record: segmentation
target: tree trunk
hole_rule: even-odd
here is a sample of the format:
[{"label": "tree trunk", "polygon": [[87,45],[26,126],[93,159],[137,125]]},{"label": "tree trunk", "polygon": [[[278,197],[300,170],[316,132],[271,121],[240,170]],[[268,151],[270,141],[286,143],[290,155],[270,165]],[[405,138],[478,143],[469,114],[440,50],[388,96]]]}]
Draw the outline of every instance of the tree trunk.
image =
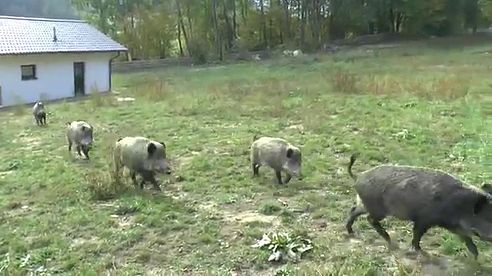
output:
[{"label": "tree trunk", "polygon": [[182,15],[181,8],[179,2],[181,0],[176,0],[176,4],[178,13],[178,18],[179,22],[178,24],[181,28],[181,30],[183,34],[187,48],[188,53],[191,57],[191,53],[189,47],[189,41],[188,36],[185,29],[183,20]]},{"label": "tree trunk", "polygon": [[236,0],[232,0],[233,20],[233,35],[234,39],[236,39],[238,38],[237,33],[237,19],[236,4]]},{"label": "tree trunk", "polygon": [[283,0],[284,18],[284,28],[285,38],[287,41],[291,38],[291,34],[290,17],[289,4],[289,0]]},{"label": "tree trunk", "polygon": [[218,53],[219,57],[219,60],[223,61],[223,56],[221,39],[219,30],[218,26],[217,11],[217,0],[212,0],[212,17],[215,35],[216,49]]},{"label": "tree trunk", "polygon": [[181,25],[178,19],[178,37],[177,35],[179,50],[181,58],[182,57],[184,56],[183,48],[181,38]]},{"label": "tree trunk", "polygon": [[300,3],[301,22],[300,27],[300,41],[301,49],[305,50],[305,35],[306,17],[306,0],[301,0]]},{"label": "tree trunk", "polygon": [[264,1],[262,0],[260,0],[260,4],[261,20],[261,29],[260,33],[262,33],[262,37],[264,46],[266,47],[268,46],[267,35],[266,21],[265,17],[264,8]]},{"label": "tree trunk", "polygon": [[231,26],[231,21],[228,15],[227,10],[226,4],[224,2],[223,11],[223,15],[225,20],[227,32],[227,49],[231,49],[233,45],[234,36],[233,31],[233,26]]}]

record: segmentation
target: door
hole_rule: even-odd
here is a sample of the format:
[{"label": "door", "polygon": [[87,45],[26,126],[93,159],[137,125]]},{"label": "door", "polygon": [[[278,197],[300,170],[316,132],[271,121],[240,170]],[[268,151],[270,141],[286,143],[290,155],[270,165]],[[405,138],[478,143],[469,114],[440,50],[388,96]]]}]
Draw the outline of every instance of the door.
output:
[{"label": "door", "polygon": [[75,62],[74,65],[74,80],[75,96],[80,96],[85,94],[85,66],[84,62]]}]

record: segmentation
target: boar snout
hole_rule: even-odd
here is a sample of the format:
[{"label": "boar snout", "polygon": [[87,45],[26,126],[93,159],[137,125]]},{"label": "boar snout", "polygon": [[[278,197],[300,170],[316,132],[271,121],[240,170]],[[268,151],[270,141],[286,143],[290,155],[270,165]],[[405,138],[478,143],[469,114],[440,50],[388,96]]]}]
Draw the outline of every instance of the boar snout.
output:
[{"label": "boar snout", "polygon": [[167,167],[165,170],[165,174],[169,175],[172,174],[172,171],[170,167]]},{"label": "boar snout", "polygon": [[156,165],[155,171],[157,171],[157,172],[169,175],[173,172],[172,171],[167,161],[163,160],[158,162],[157,163],[157,167]]}]

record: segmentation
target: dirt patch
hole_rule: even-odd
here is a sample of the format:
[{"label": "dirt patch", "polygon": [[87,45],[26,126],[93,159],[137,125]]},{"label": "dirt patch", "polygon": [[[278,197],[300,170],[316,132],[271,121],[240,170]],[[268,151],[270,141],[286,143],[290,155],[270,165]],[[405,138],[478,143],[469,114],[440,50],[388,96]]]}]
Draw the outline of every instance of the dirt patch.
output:
[{"label": "dirt patch", "polygon": [[178,169],[186,167],[189,165],[190,165],[194,158],[194,156],[182,156],[184,157],[179,157],[175,159],[172,161],[172,165]]},{"label": "dirt patch", "polygon": [[301,124],[296,124],[298,125],[293,125],[286,127],[286,130],[292,130],[297,131],[302,134],[306,133],[305,132],[304,126]]},{"label": "dirt patch", "polygon": [[211,212],[220,215],[225,222],[233,223],[237,223],[241,224],[253,222],[260,222],[270,224],[274,226],[279,226],[281,223],[278,217],[274,216],[264,215],[255,211],[249,210],[240,211],[238,210],[227,211],[218,209],[218,204],[215,202],[204,202],[197,207],[204,211]]},{"label": "dirt patch", "polygon": [[163,192],[165,195],[175,200],[182,200],[188,197],[188,193],[184,192],[179,190],[180,191],[173,191],[168,189],[169,187],[170,186],[166,186],[167,189],[164,191]]},{"label": "dirt patch", "polygon": [[30,206],[24,205],[17,207],[10,210],[8,210],[4,211],[5,217],[7,218],[11,218],[23,216],[28,214],[32,212],[33,210]]},{"label": "dirt patch", "polygon": [[0,172],[0,179],[5,177],[6,176],[11,174],[15,172],[13,171],[3,171],[5,172]]},{"label": "dirt patch", "polygon": [[127,216],[111,215],[111,217],[116,223],[119,227],[123,229],[128,229],[137,226],[143,226],[143,225],[139,223],[135,223],[134,218],[131,216]]},{"label": "dirt patch", "polygon": [[93,244],[99,244],[100,242],[100,240],[96,237],[91,237],[90,239],[82,238],[76,238],[72,240],[71,247],[74,248],[79,247],[84,245]]},{"label": "dirt patch", "polygon": [[211,65],[213,66],[208,66],[197,68],[190,69],[191,72],[197,72],[205,70],[212,70],[223,69],[227,67],[225,66],[215,66]]},{"label": "dirt patch", "polygon": [[40,145],[41,145],[41,139],[37,137],[28,136],[28,134],[22,133],[24,134],[20,134],[18,139],[15,139],[11,142],[22,145],[22,147],[21,148],[25,150],[32,150],[36,147]]},{"label": "dirt patch", "polygon": [[224,214],[224,220],[228,222],[233,222],[242,224],[246,223],[255,222],[261,222],[271,224],[274,226],[278,226],[280,225],[280,221],[277,216],[271,216],[265,215],[252,211],[242,211],[244,212],[234,213],[230,213]]},{"label": "dirt patch", "polygon": [[452,265],[451,260],[443,256],[438,257],[426,254],[427,255],[422,255],[414,253],[403,252],[399,252],[398,256],[397,256],[400,263],[407,267],[414,268],[414,270],[419,271],[421,275],[427,276],[440,275],[449,275],[452,269]]}]

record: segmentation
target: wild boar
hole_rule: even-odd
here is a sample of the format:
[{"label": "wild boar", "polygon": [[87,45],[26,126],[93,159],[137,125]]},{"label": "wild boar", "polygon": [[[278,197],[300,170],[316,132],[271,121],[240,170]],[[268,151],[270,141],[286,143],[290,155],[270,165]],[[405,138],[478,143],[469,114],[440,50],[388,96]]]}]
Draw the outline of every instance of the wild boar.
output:
[{"label": "wild boar", "polygon": [[68,151],[71,152],[73,143],[75,144],[78,155],[81,156],[81,150],[85,156],[89,161],[89,152],[92,147],[93,141],[93,127],[85,121],[74,121],[72,122],[67,122],[66,135],[68,143]]},{"label": "wild boar", "polygon": [[358,177],[354,176],[351,170],[352,166],[358,154],[353,154],[348,167],[348,173],[355,182],[355,189],[357,193],[357,203],[351,210],[346,224],[346,228],[349,234],[353,234],[352,226],[357,217],[364,214],[368,214],[367,219],[374,229],[391,245],[390,237],[380,223],[385,217],[390,216],[413,222],[413,233],[412,246],[415,251],[421,251],[420,242],[423,235],[431,228],[436,226],[446,229],[460,237],[474,257],[478,258],[478,251],[471,237],[474,235],[485,241],[492,241],[492,221],[491,186],[487,184],[483,185],[481,190],[472,186],[466,185],[455,177],[442,171],[420,167],[389,165],[381,165],[363,172]]},{"label": "wild boar", "polygon": [[120,171],[123,167],[127,167],[129,169],[131,178],[136,186],[138,185],[136,177],[137,172],[142,178],[139,188],[143,189],[144,183],[147,182],[151,182],[156,190],[161,190],[155,178],[155,173],[160,173],[171,174],[171,170],[166,155],[166,147],[165,143],[152,140],[145,137],[140,137],[126,137],[118,139],[115,145],[113,157],[114,156],[115,174],[119,179]]},{"label": "wild boar", "polygon": [[32,109],[32,113],[37,125],[46,125],[46,113],[44,104],[40,101],[39,101],[35,103]]},{"label": "wild boar", "polygon": [[[257,139],[254,137],[251,147],[250,156],[251,164],[253,171],[253,176],[259,176],[259,168],[264,165],[271,167],[275,172],[279,184],[287,183],[291,180],[292,176],[296,176],[299,180],[301,177],[301,167],[302,159],[301,152],[299,148],[289,143],[285,140],[280,138],[264,137]],[[283,183],[281,173],[282,171],[286,173],[287,177]]]}]

